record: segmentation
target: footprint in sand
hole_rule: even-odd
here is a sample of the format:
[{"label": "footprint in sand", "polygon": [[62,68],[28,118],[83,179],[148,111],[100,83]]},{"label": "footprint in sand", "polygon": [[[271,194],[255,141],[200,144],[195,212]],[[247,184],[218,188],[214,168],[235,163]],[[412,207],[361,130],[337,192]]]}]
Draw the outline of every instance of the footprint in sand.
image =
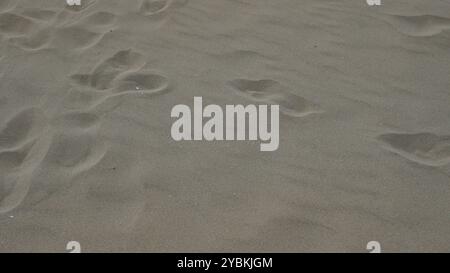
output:
[{"label": "footprint in sand", "polygon": [[419,37],[424,37],[431,36],[439,34],[443,31],[450,30],[450,18],[436,16],[430,15],[410,16],[398,15],[387,15],[384,19],[400,32],[410,36]]},{"label": "footprint in sand", "polygon": [[144,15],[153,15],[161,13],[168,9],[170,6],[172,1],[170,0],[143,0],[141,5],[140,10]]},{"label": "footprint in sand", "polygon": [[95,30],[102,31],[106,28],[110,28],[116,21],[118,17],[114,14],[109,12],[97,12],[95,13],[90,15],[83,19],[81,23],[85,28],[90,28]]},{"label": "footprint in sand", "polygon": [[165,12],[172,8],[182,7],[183,6],[187,4],[188,0],[141,0],[140,12],[146,16],[150,16],[160,14]]},{"label": "footprint in sand", "polygon": [[264,79],[264,80],[235,79],[228,83],[231,87],[242,95],[252,100],[260,103],[275,104],[280,105],[280,111],[286,115],[296,117],[302,117],[322,112],[318,106],[314,103],[309,101],[302,97],[293,94],[287,91],[287,88],[282,85],[277,81]]},{"label": "footprint in sand", "polygon": [[37,167],[46,150],[45,145],[40,145],[39,138],[43,133],[47,126],[47,119],[41,110],[37,108],[30,108],[21,111],[8,120],[2,128],[0,134],[0,214],[8,211],[18,206],[26,195],[29,187],[28,176],[33,169]]},{"label": "footprint in sand", "polygon": [[[111,112],[122,104],[124,101],[122,97],[127,94],[119,93],[112,93],[112,89],[105,91],[106,90],[101,91],[93,89],[86,89],[74,87],[75,88],[70,89],[68,93],[65,97],[62,102],[63,111],[68,111],[62,116],[69,115],[79,113],[84,113],[97,116],[97,119],[100,119],[105,115]],[[82,122],[86,125],[80,127],[91,127],[88,122]],[[62,119],[60,123],[64,122]],[[74,128],[79,128],[75,126]],[[95,124],[91,125],[94,126]]]},{"label": "footprint in sand", "polygon": [[93,113],[72,111],[51,119],[47,118],[39,108],[29,108],[21,111],[7,121],[0,131],[0,214],[6,213],[19,207],[38,202],[48,197],[53,193],[70,185],[75,176],[94,167],[103,157],[107,150],[106,144],[97,136],[96,131],[99,117]]},{"label": "footprint in sand", "polygon": [[0,130],[0,151],[10,150],[22,147],[24,145],[34,140],[38,136],[40,135],[45,128],[47,121],[45,116],[41,110],[37,108],[30,108],[21,111],[9,119],[6,123]]},{"label": "footprint in sand", "polygon": [[113,29],[117,16],[111,13],[105,12],[97,12],[82,19],[70,25],[59,27],[55,30],[52,40],[52,46],[63,49],[86,49],[95,45],[108,33]]},{"label": "footprint in sand", "polygon": [[5,158],[8,160],[15,159],[14,164],[6,165],[0,159],[0,168],[2,171],[0,174],[0,215],[11,211],[20,206],[27,196],[32,185],[32,179],[34,179],[36,172],[49,148],[49,142],[47,138],[41,137],[30,144],[15,151],[4,152],[0,153],[0,158]]},{"label": "footprint in sand", "polygon": [[51,121],[52,125],[56,127],[65,131],[69,131],[78,130],[82,131],[85,130],[89,130],[97,126],[100,121],[100,117],[94,113],[87,112],[81,111],[74,111],[68,112],[63,114]]},{"label": "footprint in sand", "polygon": [[17,170],[21,165],[24,161],[29,152],[31,147],[33,143],[30,143],[14,150],[12,150],[0,152],[0,174],[4,174],[8,172],[13,172]]},{"label": "footprint in sand", "polygon": [[[80,19],[77,18],[74,22],[66,22],[64,12],[59,14],[55,11],[51,10],[31,9],[27,9],[19,15],[14,13],[6,13],[0,14],[0,33],[8,37],[8,41],[22,49],[28,51],[32,51],[47,48],[55,48],[63,50],[81,50],[89,48],[101,41],[103,37],[113,29],[117,16],[108,12],[97,12]],[[49,26],[48,22],[52,20],[57,20]],[[84,3],[83,7],[88,7],[90,2],[86,6]],[[64,20],[59,23],[59,19]]]},{"label": "footprint in sand", "polygon": [[[13,10],[17,1],[11,0],[0,0],[0,36],[5,37],[8,42],[26,51],[34,51],[52,47],[54,48],[70,50],[76,49],[80,50],[89,48],[97,44],[105,35],[111,31],[116,20],[116,15],[106,12],[98,12],[90,15],[84,18],[81,12],[95,4],[98,0],[83,0],[83,6],[66,7],[63,11],[59,12],[53,10],[32,8],[26,9],[20,12],[20,14],[14,12]],[[81,14],[76,16],[66,16],[72,12]],[[71,18],[76,20],[73,22],[68,22]],[[52,20],[55,21],[51,24],[47,23]]]},{"label": "footprint in sand", "polygon": [[[92,167],[101,160],[101,159],[106,152],[106,146],[104,142],[100,140],[94,132],[92,130],[88,131],[61,131],[54,134],[52,138],[52,142],[46,155],[43,161],[43,166],[50,166],[58,168],[63,168],[65,172],[73,174],[90,169]],[[75,119],[83,118],[81,116]]]},{"label": "footprint in sand", "polygon": [[88,111],[98,105],[104,100],[107,95],[105,92],[96,90],[85,90],[81,88],[74,87],[69,90],[65,97],[63,101],[63,107],[70,111],[76,111],[78,110],[83,111]]},{"label": "footprint in sand", "polygon": [[87,86],[93,88],[97,90],[106,90],[112,87],[112,83],[120,74],[132,71],[136,71],[142,68],[146,63],[142,55],[131,50],[123,50],[125,51],[120,51],[113,56],[100,63],[88,74],[78,74],[71,76],[72,80],[78,85],[83,86]]},{"label": "footprint in sand", "polygon": [[140,72],[138,73],[134,73],[128,74],[123,77],[118,79],[114,88],[114,92],[120,94],[134,94],[137,92],[142,95],[149,95],[160,94],[164,92],[169,90],[169,83],[168,78],[159,74]]},{"label": "footprint in sand", "polygon": [[44,30],[37,32],[28,36],[18,37],[14,37],[9,39],[9,42],[17,46],[23,50],[28,51],[34,51],[43,49],[49,47],[51,36],[51,34],[49,30]]},{"label": "footprint in sand", "polygon": [[[114,107],[112,101],[110,106],[106,106],[104,102],[115,98],[117,103],[121,103],[118,97],[126,95],[137,95],[152,96],[156,94],[161,94],[169,90],[169,81],[167,77],[153,72],[147,72],[142,70],[146,63],[142,55],[131,50],[124,50],[117,53],[113,56],[100,63],[88,74],[76,74],[71,76],[73,82],[75,86],[69,93],[65,103],[68,109],[73,109],[80,107],[86,107],[94,110],[101,105],[106,109]],[[91,90],[82,90],[88,88]]]},{"label": "footprint in sand", "polygon": [[378,140],[382,142],[387,149],[407,159],[423,165],[434,166],[442,166],[450,163],[450,136],[440,136],[430,133],[403,134],[392,133],[388,134],[379,135]]},{"label": "footprint in sand", "polygon": [[52,32],[51,28],[42,26],[55,17],[56,12],[51,10],[29,9],[26,9],[19,14],[21,15],[8,13],[1,16],[0,21],[3,21],[3,28],[0,28],[0,32],[3,31],[8,37],[8,42],[26,51],[33,51],[49,47]]},{"label": "footprint in sand", "polygon": [[[71,186],[73,179],[78,175],[94,167],[101,161],[107,150],[107,146],[94,133],[78,132],[72,132],[68,133],[60,132],[53,132],[55,133],[41,136],[31,147],[26,155],[18,153],[14,155],[2,155],[8,157],[16,157],[15,166],[8,166],[7,173],[0,174],[0,188],[3,189],[0,194],[0,214],[7,213],[20,207],[27,208],[39,202],[44,200],[56,192]],[[0,153],[0,160],[2,156]]]},{"label": "footprint in sand", "polygon": [[88,30],[77,26],[62,28],[57,30],[53,38],[52,45],[58,48],[69,50],[72,49],[80,49],[80,50],[89,48],[93,46],[99,42],[103,38],[104,33],[99,33]]},{"label": "footprint in sand", "polygon": [[12,13],[4,13],[0,15],[0,33],[8,37],[16,37],[26,35],[30,33],[34,30],[36,24],[33,20],[24,16],[19,15]]},{"label": "footprint in sand", "polygon": [[26,9],[20,14],[26,17],[45,22],[47,22],[55,18],[57,12],[53,10],[41,9],[29,8],[31,9]]},{"label": "footprint in sand", "polygon": [[122,103],[124,96],[137,96],[140,98],[149,98],[166,93],[170,90],[169,82],[167,77],[157,74],[149,72],[140,72],[127,74],[115,79],[111,89],[101,91],[93,89],[89,90],[77,89],[71,89],[63,102],[63,106],[69,110],[73,110],[78,109],[85,112],[101,116],[112,111]]}]

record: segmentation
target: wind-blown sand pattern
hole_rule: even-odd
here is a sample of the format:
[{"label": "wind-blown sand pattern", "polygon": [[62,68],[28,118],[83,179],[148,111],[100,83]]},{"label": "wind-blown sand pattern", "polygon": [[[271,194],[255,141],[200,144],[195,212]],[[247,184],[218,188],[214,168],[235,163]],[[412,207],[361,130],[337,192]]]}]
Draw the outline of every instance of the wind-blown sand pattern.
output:
[{"label": "wind-blown sand pattern", "polygon": [[265,104],[272,104],[279,105],[282,112],[288,115],[300,117],[306,116],[310,114],[321,112],[318,106],[316,106],[302,97],[291,94],[284,89],[287,89],[274,80],[255,80],[237,79],[229,82],[230,85],[245,96],[257,102]]},{"label": "wind-blown sand pattern", "polygon": [[[129,251],[310,252],[365,252],[368,241],[379,241],[384,252],[450,251],[450,216],[450,1],[384,0],[382,7],[369,7],[364,0],[321,1],[313,0],[82,0],[82,7],[68,7],[63,0],[0,0],[0,252],[64,252],[67,241],[79,241],[84,251]],[[280,104],[280,146],[278,151],[265,153],[249,142],[174,142],[170,136],[172,106],[179,104],[191,105],[194,96],[202,96],[205,104]]]}]

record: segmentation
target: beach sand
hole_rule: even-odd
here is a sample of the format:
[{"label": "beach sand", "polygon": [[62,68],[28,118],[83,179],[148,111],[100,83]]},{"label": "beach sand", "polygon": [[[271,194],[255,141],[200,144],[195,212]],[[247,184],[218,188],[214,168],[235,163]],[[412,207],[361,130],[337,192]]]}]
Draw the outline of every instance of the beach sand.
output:
[{"label": "beach sand", "polygon": [[[365,0],[82,0],[82,7],[68,7],[64,0],[0,0],[0,252],[66,252],[67,241],[78,241],[85,252],[365,252],[368,241],[379,241],[383,252],[450,252],[450,0],[382,0],[382,6],[368,6]],[[258,142],[240,141],[208,142],[204,141],[176,142],[170,136],[172,107],[178,104],[192,105],[194,96],[202,96],[205,104],[260,104],[276,96],[280,109],[280,148],[273,152],[260,152]]]}]

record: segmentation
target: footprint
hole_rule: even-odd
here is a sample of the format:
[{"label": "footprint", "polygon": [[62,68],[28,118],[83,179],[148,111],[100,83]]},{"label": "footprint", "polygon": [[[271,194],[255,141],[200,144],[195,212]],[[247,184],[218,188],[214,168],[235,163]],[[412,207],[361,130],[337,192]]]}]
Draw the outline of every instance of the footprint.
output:
[{"label": "footprint", "polygon": [[49,21],[55,17],[57,13],[58,12],[51,10],[39,9],[31,8],[33,9],[28,9],[24,10],[21,14],[27,17],[38,20],[45,21]]},{"label": "footprint", "polygon": [[169,86],[169,82],[167,77],[158,74],[144,73],[133,73],[125,76],[117,81],[118,83],[114,90],[114,91],[122,94],[129,93],[127,94],[138,93],[144,95],[161,93],[168,90]]},{"label": "footprint", "polygon": [[3,174],[16,171],[21,165],[24,161],[32,145],[32,143],[29,145],[25,145],[25,146],[13,151],[8,151],[0,152],[0,173]]},{"label": "footprint", "polygon": [[[24,50],[39,50],[45,48],[52,47],[64,50],[81,50],[89,48],[95,45],[102,40],[106,33],[110,32],[116,20],[116,15],[108,12],[96,12],[74,23],[66,22],[68,16],[67,12],[58,14],[54,11],[50,10],[27,9],[20,15],[9,13],[0,14],[0,34],[3,34],[10,38],[8,41]],[[58,19],[49,26],[46,22],[57,17],[61,20],[60,23]],[[94,2],[87,2],[83,1],[83,7],[88,5]]]},{"label": "footprint", "polygon": [[[43,135],[33,144],[26,155],[18,153],[2,154],[9,163],[9,166],[2,166],[9,169],[9,174],[0,173],[0,214],[7,213],[20,207],[26,208],[38,203],[52,195],[54,193],[71,185],[73,178],[77,175],[90,169],[98,164],[107,152],[107,145],[96,136],[90,132],[80,132],[70,131]],[[13,165],[11,159],[15,160]],[[0,165],[2,158],[0,155]]]},{"label": "footprint", "polygon": [[62,115],[55,119],[52,123],[53,126],[59,129],[63,129],[66,131],[81,129],[82,130],[86,130],[94,127],[99,124],[100,119],[97,115],[92,113],[86,112],[72,111],[74,112],[69,112]]},{"label": "footprint", "polygon": [[117,17],[115,14],[107,12],[96,12],[83,19],[81,23],[79,23],[87,28],[89,28],[87,27],[103,31],[110,30],[111,26],[116,22]]},{"label": "footprint", "polygon": [[302,97],[293,94],[287,91],[285,87],[278,82],[273,80],[259,80],[237,79],[229,82],[229,85],[232,87],[242,95],[257,102],[272,104],[276,104],[280,106],[280,111],[286,115],[296,117],[303,117],[311,114],[322,113],[322,110],[314,103],[307,100]]},{"label": "footprint", "polygon": [[[29,149],[27,148],[4,155],[4,156],[11,157],[16,156],[16,164],[8,166],[9,168],[0,174],[0,215],[14,210],[22,204],[29,192],[34,177],[49,148],[51,138],[47,137],[41,137],[31,144]],[[22,154],[24,150],[27,151],[23,154]]]},{"label": "footprint", "polygon": [[40,21],[47,21],[52,19],[56,14],[56,12],[50,10],[28,9],[19,15],[12,13],[5,13],[0,15],[0,33],[4,34],[8,37],[7,41],[12,44],[26,51],[30,51],[42,49],[48,47],[51,36],[50,28],[46,27],[42,28],[42,25]]},{"label": "footprint", "polygon": [[5,214],[20,207],[27,208],[49,197],[54,193],[71,185],[71,182],[75,176],[90,169],[98,164],[107,152],[108,148],[104,141],[98,137],[95,126],[99,123],[99,116],[95,113],[76,111],[65,113],[49,122],[51,126],[47,126],[48,120],[39,108],[30,108],[21,111],[8,120],[0,131],[0,214]]},{"label": "footprint", "polygon": [[71,111],[76,110],[84,111],[90,109],[104,100],[105,96],[108,95],[103,92],[95,90],[80,90],[76,88],[72,88],[65,97],[63,101],[63,107]]},{"label": "footprint", "polygon": [[17,114],[9,120],[6,124],[0,131],[0,150],[7,150],[14,149],[20,147],[34,139],[43,131],[46,126],[47,121],[44,114],[40,109],[36,108],[30,108],[22,111]]},{"label": "footprint", "polygon": [[106,152],[106,145],[96,136],[98,135],[82,132],[76,132],[73,131],[67,132],[56,133],[53,137],[50,147],[43,161],[43,165],[47,167],[52,166],[65,169],[60,171],[68,171],[73,175],[82,171],[85,171],[89,169],[99,162]]},{"label": "footprint", "polygon": [[12,203],[8,207],[9,209],[21,206],[25,208],[31,207],[40,202],[48,198],[55,193],[66,188],[71,186],[74,177],[96,166],[102,159],[106,153],[107,149],[107,145],[94,134],[70,131],[70,133],[66,132],[56,133],[46,140],[48,144],[40,155],[44,157],[38,159],[39,164],[29,171],[30,175],[26,176],[22,175],[18,181],[22,183],[22,190],[15,189],[18,195],[11,199]]},{"label": "footprint", "polygon": [[138,53],[134,52],[130,50],[125,50],[117,53],[112,57],[104,61],[98,65],[96,67],[90,74],[76,74],[71,77],[73,81],[77,84],[81,86],[88,86],[98,90],[105,90],[111,88],[113,82],[120,74],[131,71],[138,70],[143,67],[146,63],[142,55]]},{"label": "footprint", "polygon": [[53,41],[53,45],[62,49],[76,49],[80,50],[90,48],[100,42],[105,35],[110,32],[116,20],[116,15],[106,12],[97,12],[73,24],[57,28],[54,34]]},{"label": "footprint", "polygon": [[133,95],[151,97],[155,95],[164,93],[170,90],[169,82],[168,78],[162,75],[150,72],[140,71],[146,64],[142,55],[131,50],[118,51],[114,56],[113,56],[102,62],[95,67],[91,73],[85,74],[76,74],[71,76],[72,81],[76,85],[68,94],[63,102],[63,106],[67,109],[84,112],[98,116],[101,116],[114,110],[123,103],[122,96]]},{"label": "footprint", "polygon": [[99,65],[95,68],[91,75],[91,85],[97,89],[103,90],[110,88],[113,80],[118,76],[123,73],[137,70],[143,67],[146,63],[141,54],[134,52],[130,50],[122,51],[115,54],[115,55]]},{"label": "footprint", "polygon": [[21,36],[29,33],[32,31],[35,24],[32,20],[23,16],[18,15],[11,13],[4,13],[0,15],[0,33],[4,34],[8,36]]},{"label": "footprint", "polygon": [[58,29],[55,33],[53,38],[52,43],[55,47],[68,50],[73,49],[80,50],[89,48],[93,46],[99,42],[103,37],[104,33],[100,33],[91,31],[78,26],[76,27],[66,27]]},{"label": "footprint", "polygon": [[404,134],[391,133],[378,136],[378,140],[384,143],[387,149],[405,158],[420,164],[431,166],[442,166],[450,163],[450,136],[440,136],[430,133]]},{"label": "footprint", "polygon": [[160,19],[167,15],[168,11],[174,8],[178,8],[184,6],[188,3],[188,0],[141,0],[141,5],[139,10],[141,14],[145,15],[143,16],[154,17]]},{"label": "footprint", "polygon": [[141,5],[140,10],[144,15],[154,15],[163,12],[168,9],[172,1],[168,0],[143,0]]},{"label": "footprint", "polygon": [[28,192],[33,171],[38,167],[49,147],[45,139],[41,137],[46,127],[46,118],[40,109],[36,108],[31,108],[21,111],[9,120],[0,132],[0,214],[9,212],[17,207],[21,204]]},{"label": "footprint", "polygon": [[[123,96],[130,95],[138,95],[141,97],[150,97],[170,91],[169,81],[166,77],[158,74],[141,72],[127,74],[114,80],[113,88],[109,92],[94,90],[85,90],[81,91],[76,89],[72,89],[63,101],[63,106],[71,111],[65,117],[65,115],[58,120],[59,125],[65,123],[68,127],[75,128],[87,128],[95,125],[95,121],[100,117],[112,111],[118,107],[123,103]],[[76,118],[73,123],[66,120],[68,118],[73,120],[72,113]],[[82,121],[76,121],[80,116],[78,115],[83,115]]]},{"label": "footprint", "polygon": [[48,30],[44,30],[29,36],[15,37],[9,39],[9,42],[17,46],[23,50],[28,51],[32,51],[44,49],[49,47],[51,37],[51,33]]},{"label": "footprint", "polygon": [[71,89],[63,100],[62,104],[64,109],[69,113],[73,113],[82,112],[92,114],[101,117],[117,108],[123,102],[120,98],[120,96],[112,94],[108,92],[101,91],[95,90],[85,90]]},{"label": "footprint", "polygon": [[387,22],[389,23],[399,31],[407,35],[417,37],[424,37],[436,35],[446,30],[450,30],[450,18],[448,18],[430,15],[413,16],[393,15],[388,15],[386,18]]}]

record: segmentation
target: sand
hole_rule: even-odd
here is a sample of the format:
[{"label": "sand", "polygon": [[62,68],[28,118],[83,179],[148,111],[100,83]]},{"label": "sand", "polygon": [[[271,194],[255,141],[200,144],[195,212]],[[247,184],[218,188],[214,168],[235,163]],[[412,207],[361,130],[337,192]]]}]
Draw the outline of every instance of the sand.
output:
[{"label": "sand", "polygon": [[[368,241],[379,241],[383,252],[450,252],[450,31],[450,0],[382,0],[383,6],[370,8],[364,0],[126,0],[84,0],[81,8],[68,8],[64,0],[0,0],[0,252],[65,252],[68,241],[78,241],[85,252],[365,252]],[[280,146],[276,152],[261,152],[256,142],[175,142],[170,136],[172,106],[179,104],[191,105],[194,96],[202,96],[205,103],[218,105],[272,103],[280,104]]]}]

